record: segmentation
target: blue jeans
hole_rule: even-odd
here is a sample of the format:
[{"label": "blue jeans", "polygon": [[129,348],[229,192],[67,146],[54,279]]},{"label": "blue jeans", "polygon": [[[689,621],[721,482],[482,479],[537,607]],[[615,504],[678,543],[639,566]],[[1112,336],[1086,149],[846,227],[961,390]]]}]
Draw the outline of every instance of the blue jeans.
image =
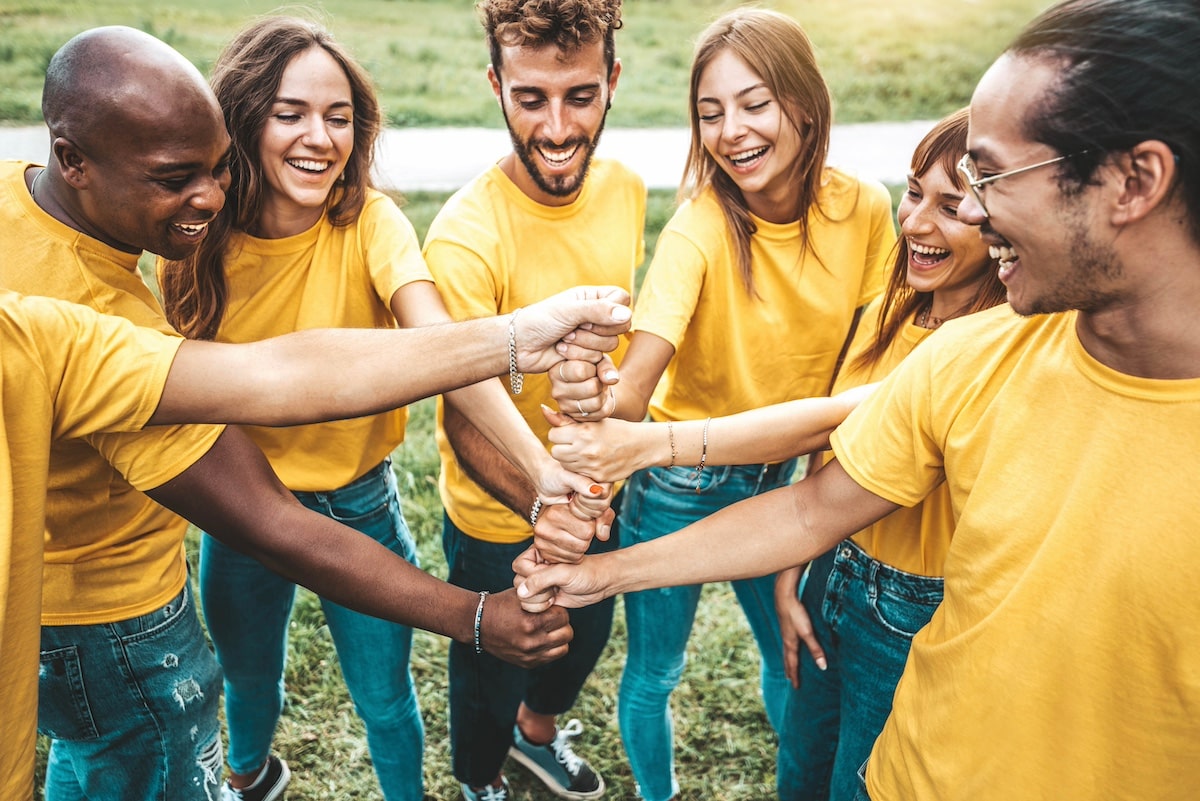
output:
[{"label": "blue jeans", "polygon": [[[668,707],[669,697],[681,679],[686,661],[686,649],[702,587],[694,584],[625,594],[624,598],[629,647],[619,693],[618,715],[622,739],[642,797],[648,801],[666,801],[680,792],[674,771],[672,724]],[[633,473],[626,484],[619,518],[626,544],[652,540],[680,529],[735,502],[787,484],[796,463],[792,460],[778,465],[725,466],[708,469],[701,474],[698,493],[693,469],[655,467]],[[733,582],[733,588],[758,644],[761,657],[761,684],[767,716],[777,731],[791,687],[783,671],[782,644],[774,603],[774,576]]]},{"label": "blue jeans", "polygon": [[[513,740],[513,730],[519,705],[523,702],[535,713],[556,716],[571,709],[610,637],[614,600],[610,599],[591,606],[568,611],[574,634],[567,656],[533,669],[519,668],[488,653],[476,654],[472,645],[451,641],[449,657],[450,727],[453,774],[458,781],[478,788],[493,781],[500,772]],[[512,561],[529,547],[533,539],[507,544],[487,542],[468,535],[444,515],[443,545],[449,570],[448,582],[473,591],[499,592],[513,587]],[[608,542],[593,541],[587,553],[609,552],[617,547],[619,526],[614,525]]]},{"label": "blue jeans", "polygon": [[[200,549],[200,589],[205,616],[219,661],[225,673],[225,707],[229,736],[229,765],[235,773],[255,771],[267,757],[284,700],[283,673],[287,647],[287,631],[296,585],[263,567],[257,560],[238,553],[206,534]],[[423,755],[424,729],[409,668],[412,628],[353,611],[322,598],[322,607],[355,709],[364,722],[373,765],[386,801],[420,801],[423,796]],[[401,512],[397,487],[389,459],[345,487],[329,492],[295,492],[302,504],[365,534],[415,565],[417,560],[413,539]]]},{"label": "blue jeans", "polygon": [[805,648],[800,651],[800,690],[793,695],[781,734],[777,777],[782,801],[816,800],[852,801],[860,788],[858,770],[866,760],[892,708],[892,699],[916,632],[928,623],[943,596],[944,580],[904,572],[874,559],[848,539],[812,563],[801,596],[828,659],[827,671],[819,671]]},{"label": "blue jeans", "polygon": [[45,797],[54,801],[207,801],[215,797],[222,770],[218,715],[221,673],[205,641],[189,585],[169,603],[146,615],[115,623],[41,628],[38,730],[52,738],[45,782]]}]

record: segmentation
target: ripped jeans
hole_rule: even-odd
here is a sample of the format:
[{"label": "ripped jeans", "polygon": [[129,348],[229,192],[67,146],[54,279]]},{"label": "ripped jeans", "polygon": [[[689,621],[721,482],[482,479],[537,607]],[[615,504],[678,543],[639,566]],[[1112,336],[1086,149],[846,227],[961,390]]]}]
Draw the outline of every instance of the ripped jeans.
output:
[{"label": "ripped jeans", "polygon": [[205,801],[215,799],[223,768],[218,718],[222,673],[203,636],[190,587],[186,586],[170,603],[145,615],[116,623],[42,627],[39,684],[39,730],[52,738],[44,793],[49,801]]}]

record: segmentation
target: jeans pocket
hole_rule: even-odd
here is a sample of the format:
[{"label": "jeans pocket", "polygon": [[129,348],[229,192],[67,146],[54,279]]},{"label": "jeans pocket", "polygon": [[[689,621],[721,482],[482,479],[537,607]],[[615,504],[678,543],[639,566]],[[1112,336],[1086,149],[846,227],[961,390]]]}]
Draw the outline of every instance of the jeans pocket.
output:
[{"label": "jeans pocket", "polygon": [[99,735],[84,688],[82,667],[77,646],[71,646],[40,652],[38,726],[40,732],[57,739],[72,741],[98,740]]},{"label": "jeans pocket", "polygon": [[871,603],[874,614],[879,624],[889,631],[906,639],[911,640],[919,630],[928,623],[941,600],[941,580],[912,575],[911,579],[920,583],[920,587],[914,586],[912,592],[897,592],[882,588],[873,596]]}]

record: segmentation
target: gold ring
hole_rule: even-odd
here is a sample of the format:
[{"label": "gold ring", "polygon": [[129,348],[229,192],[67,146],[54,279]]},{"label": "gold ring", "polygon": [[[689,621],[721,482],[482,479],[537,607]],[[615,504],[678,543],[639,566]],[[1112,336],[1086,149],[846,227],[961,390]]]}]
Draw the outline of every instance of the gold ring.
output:
[{"label": "gold ring", "polygon": [[579,414],[584,417],[586,417],[590,414],[584,410],[579,400],[576,401]]}]

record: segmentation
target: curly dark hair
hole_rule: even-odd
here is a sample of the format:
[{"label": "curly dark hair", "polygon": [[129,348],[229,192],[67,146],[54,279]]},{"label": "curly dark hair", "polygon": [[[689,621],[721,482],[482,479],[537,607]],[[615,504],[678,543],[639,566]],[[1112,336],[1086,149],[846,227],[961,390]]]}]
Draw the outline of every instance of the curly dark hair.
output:
[{"label": "curly dark hair", "polygon": [[610,74],[615,62],[614,32],[622,27],[621,0],[480,0],[475,6],[485,31],[493,69],[499,76],[501,69],[501,48],[506,47],[534,47],[553,45],[564,51],[571,51],[599,40],[603,40],[606,63]]}]

